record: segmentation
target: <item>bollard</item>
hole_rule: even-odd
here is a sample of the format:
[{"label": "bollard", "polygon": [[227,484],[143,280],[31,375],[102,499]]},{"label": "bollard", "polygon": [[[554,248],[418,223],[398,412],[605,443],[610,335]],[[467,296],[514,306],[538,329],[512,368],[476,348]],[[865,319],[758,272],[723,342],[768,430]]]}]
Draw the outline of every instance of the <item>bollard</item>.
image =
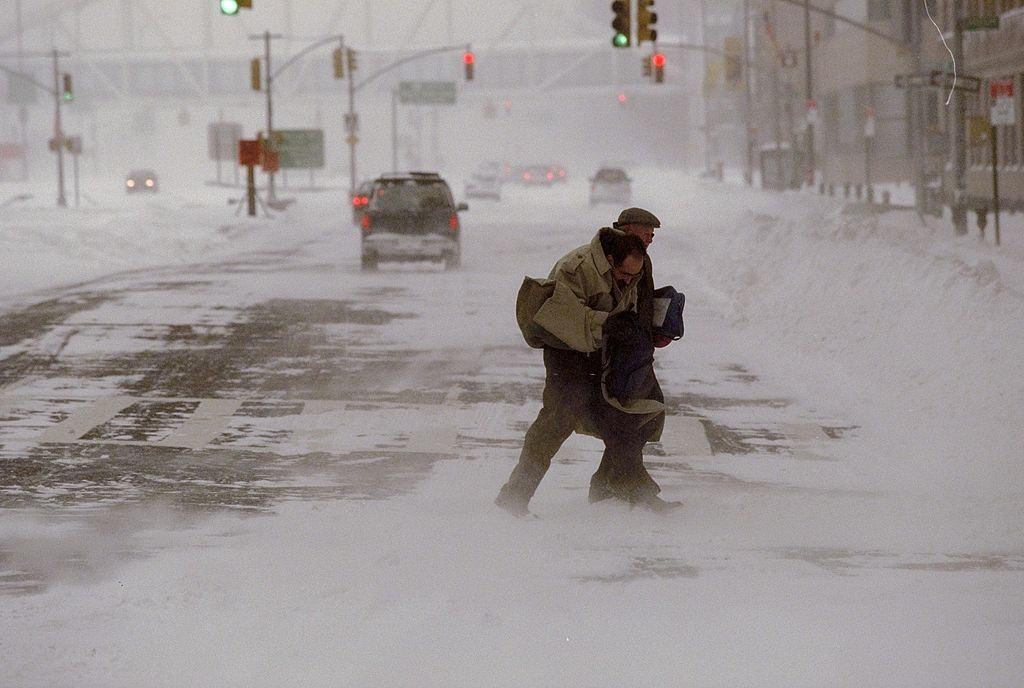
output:
[{"label": "bollard", "polygon": [[843,186],[844,198],[848,199],[850,196],[850,183],[846,182]]},{"label": "bollard", "polygon": [[889,207],[891,204],[891,195],[889,191],[885,190],[882,194],[882,203],[885,207]]},{"label": "bollard", "polygon": [[855,194],[857,201],[862,200],[863,194],[863,186],[859,183],[855,185]]},{"label": "bollard", "polygon": [[873,186],[869,185],[866,188],[866,199],[869,204],[874,203],[874,191]]},{"label": "bollard", "polygon": [[983,240],[985,236],[985,231],[987,224],[987,218],[988,208],[981,208],[976,210],[976,217],[977,225],[980,231],[980,236]]}]

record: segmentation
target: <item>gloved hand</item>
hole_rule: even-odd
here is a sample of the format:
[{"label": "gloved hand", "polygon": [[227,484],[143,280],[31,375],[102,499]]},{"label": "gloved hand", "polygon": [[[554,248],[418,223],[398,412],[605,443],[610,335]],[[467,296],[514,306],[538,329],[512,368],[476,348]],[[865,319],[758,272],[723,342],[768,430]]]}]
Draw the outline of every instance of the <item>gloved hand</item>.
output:
[{"label": "gloved hand", "polygon": [[652,334],[652,339],[653,343],[656,348],[662,348],[668,345],[674,341],[673,339],[665,335],[654,333],[656,334]]},{"label": "gloved hand", "polygon": [[625,311],[607,318],[603,326],[602,332],[605,344],[606,345],[613,342],[620,341],[625,338],[636,332],[637,326],[637,314],[632,311]]}]

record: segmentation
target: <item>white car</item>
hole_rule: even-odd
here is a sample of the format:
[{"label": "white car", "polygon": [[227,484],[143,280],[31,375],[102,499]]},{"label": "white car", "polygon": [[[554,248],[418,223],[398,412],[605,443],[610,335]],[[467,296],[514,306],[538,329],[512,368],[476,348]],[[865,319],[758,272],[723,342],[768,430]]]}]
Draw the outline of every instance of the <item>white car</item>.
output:
[{"label": "white car", "polygon": [[590,206],[599,203],[612,203],[626,205],[632,203],[631,186],[631,180],[621,168],[606,167],[599,169],[595,176],[590,179],[591,184],[589,200]]},{"label": "white car", "polygon": [[465,185],[465,193],[466,197],[482,198],[488,198],[496,200],[500,200],[501,196],[501,182],[496,174],[487,174],[478,172],[473,174]]}]

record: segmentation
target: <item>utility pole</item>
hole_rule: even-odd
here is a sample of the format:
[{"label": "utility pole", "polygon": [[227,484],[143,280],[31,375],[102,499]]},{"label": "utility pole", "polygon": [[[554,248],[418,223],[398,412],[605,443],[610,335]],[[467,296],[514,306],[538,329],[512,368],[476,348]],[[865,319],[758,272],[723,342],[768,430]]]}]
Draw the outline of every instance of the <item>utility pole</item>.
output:
[{"label": "utility pole", "polygon": [[[709,102],[710,94],[706,92],[703,95],[703,99],[705,151],[705,170],[710,172],[712,168],[711,153],[710,121],[709,112]],[[702,29],[701,40],[705,46],[709,45],[707,38],[707,15],[706,0],[700,0],[701,14],[701,27]],[[708,60],[707,53],[703,52],[703,79],[702,83],[706,83],[708,71]]]},{"label": "utility pole", "polygon": [[[918,215],[923,221],[924,209],[924,172],[925,136],[924,115],[922,103],[922,88],[908,88],[908,92],[912,148],[914,163],[915,208]],[[913,74],[920,74],[922,65],[921,44],[922,40],[920,3],[913,2],[911,20],[912,24],[911,31]]]},{"label": "utility pole", "polygon": [[397,109],[398,93],[397,88],[392,88],[391,93],[391,135],[392,143],[391,170],[396,172],[398,168],[397,159],[397,125],[398,107]]},{"label": "utility pole", "polygon": [[[813,83],[811,31],[810,0],[804,0],[804,16],[805,24],[804,28],[805,38],[805,82],[806,104],[808,109],[813,98]],[[806,150],[806,183],[813,188],[815,179],[814,125],[808,117],[806,121],[805,146]]]},{"label": "utility pole", "polygon": [[752,185],[753,175],[752,106],[752,100],[750,76],[751,71],[750,56],[750,0],[744,0],[743,31],[743,47],[744,55],[743,59],[745,100],[745,110],[744,114],[746,133],[746,163],[745,180],[748,185]]},{"label": "utility pole", "polygon": [[[20,103],[18,106],[22,161],[22,182],[28,182],[28,145],[27,122],[28,118],[27,107],[24,103]],[[18,71],[24,73],[23,38],[22,13],[22,0],[16,0],[15,6],[16,16],[17,49],[18,61]]]},{"label": "utility pole", "polygon": [[[953,113],[952,131],[953,185],[951,205],[952,217],[955,233],[961,235],[967,235],[967,210],[964,204],[966,192],[965,171],[966,167],[965,110],[963,91],[959,89],[953,89],[952,97]],[[960,70],[964,69],[963,52],[963,31],[964,5],[963,0],[954,0],[953,9],[954,33],[953,48],[954,60]]]},{"label": "utility pole", "polygon": [[356,131],[357,131],[354,106],[354,75],[356,64],[355,52],[350,48],[346,48],[346,58],[348,70],[348,113],[350,125],[350,130],[348,134],[348,138],[350,157],[350,197],[353,196],[357,185],[356,176]]},{"label": "utility pole", "polygon": [[68,207],[65,195],[64,164],[63,154],[64,148],[64,139],[61,118],[61,107],[62,97],[59,68],[59,57],[63,54],[54,48],[52,52],[53,68],[53,77],[55,105],[54,133],[55,151],[57,156],[58,188],[57,206],[62,207]]}]

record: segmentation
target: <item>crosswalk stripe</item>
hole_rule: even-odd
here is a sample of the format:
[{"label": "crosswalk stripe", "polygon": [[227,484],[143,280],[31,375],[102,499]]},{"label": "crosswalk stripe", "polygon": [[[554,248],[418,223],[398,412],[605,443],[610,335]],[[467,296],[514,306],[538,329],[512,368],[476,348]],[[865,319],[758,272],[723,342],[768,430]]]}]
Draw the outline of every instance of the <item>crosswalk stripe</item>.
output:
[{"label": "crosswalk stripe", "polygon": [[113,418],[126,408],[137,402],[137,398],[125,396],[116,396],[97,399],[74,412],[67,418],[56,425],[46,429],[40,437],[40,442],[74,442],[94,428],[105,423]]},{"label": "crosswalk stripe", "polygon": [[228,425],[233,414],[242,404],[242,400],[228,399],[204,399],[184,423],[166,437],[156,443],[158,446],[197,449],[201,448],[218,437]]},{"label": "crosswalk stripe", "polygon": [[665,420],[665,425],[662,435],[661,444],[666,453],[671,456],[706,456],[712,453],[703,423],[698,418],[684,415],[666,415]]}]

